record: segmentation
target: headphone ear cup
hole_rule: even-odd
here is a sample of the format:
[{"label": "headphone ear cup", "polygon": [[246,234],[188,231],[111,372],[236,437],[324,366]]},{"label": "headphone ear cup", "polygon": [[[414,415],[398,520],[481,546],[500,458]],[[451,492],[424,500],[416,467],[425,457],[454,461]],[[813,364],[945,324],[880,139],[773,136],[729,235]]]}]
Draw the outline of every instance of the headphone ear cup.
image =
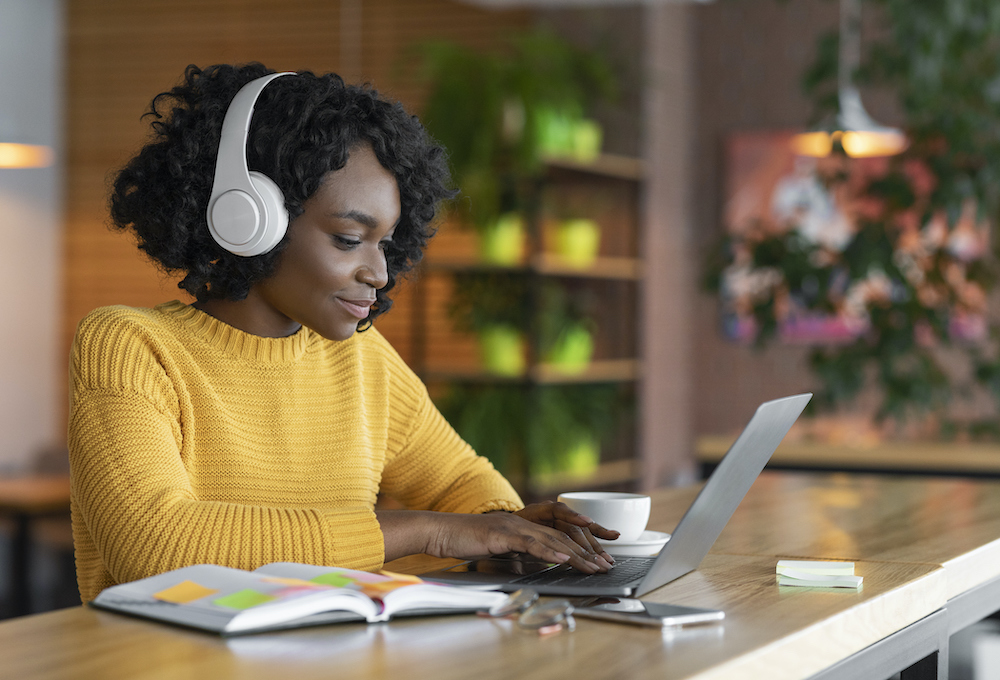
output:
[{"label": "headphone ear cup", "polygon": [[289,217],[285,207],[283,194],[275,182],[265,175],[256,171],[251,171],[249,175],[254,186],[258,191],[264,203],[266,211],[266,218],[262,219],[263,233],[259,244],[253,248],[253,255],[262,254],[270,251],[280,242],[286,233]]}]

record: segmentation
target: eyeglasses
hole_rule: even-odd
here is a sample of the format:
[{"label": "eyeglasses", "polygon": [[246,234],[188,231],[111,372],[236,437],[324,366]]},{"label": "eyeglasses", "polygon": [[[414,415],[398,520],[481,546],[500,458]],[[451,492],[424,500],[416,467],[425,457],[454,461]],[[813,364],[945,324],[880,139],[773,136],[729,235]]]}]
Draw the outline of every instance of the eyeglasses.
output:
[{"label": "eyeglasses", "polygon": [[494,618],[512,618],[517,616],[517,623],[520,628],[537,631],[538,635],[546,635],[560,632],[564,630],[571,632],[575,630],[574,607],[570,602],[564,599],[538,602],[539,596],[537,592],[531,589],[521,589],[511,594],[507,599],[489,610],[488,615]]}]

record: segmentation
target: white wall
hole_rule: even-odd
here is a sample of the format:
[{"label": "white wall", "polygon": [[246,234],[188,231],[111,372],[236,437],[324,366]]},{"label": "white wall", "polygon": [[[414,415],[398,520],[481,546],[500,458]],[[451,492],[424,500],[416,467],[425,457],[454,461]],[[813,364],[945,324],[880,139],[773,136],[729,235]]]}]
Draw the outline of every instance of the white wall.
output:
[{"label": "white wall", "polygon": [[59,422],[64,395],[58,394],[65,362],[58,349],[58,329],[61,300],[61,262],[63,146],[62,131],[63,13],[62,0],[0,0],[0,141],[16,133],[17,141],[51,145],[57,153],[55,166],[39,169],[0,169],[0,472],[15,472],[29,467],[38,451],[63,440],[63,424]]}]

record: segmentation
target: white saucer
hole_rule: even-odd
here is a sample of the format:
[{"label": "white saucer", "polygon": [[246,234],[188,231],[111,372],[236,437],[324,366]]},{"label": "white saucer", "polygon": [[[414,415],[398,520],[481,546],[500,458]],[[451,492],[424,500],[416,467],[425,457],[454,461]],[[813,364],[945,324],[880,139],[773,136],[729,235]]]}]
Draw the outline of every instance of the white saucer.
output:
[{"label": "white saucer", "polygon": [[636,541],[626,542],[597,539],[600,544],[613,556],[655,556],[670,538],[670,534],[666,533],[646,530],[642,533]]}]

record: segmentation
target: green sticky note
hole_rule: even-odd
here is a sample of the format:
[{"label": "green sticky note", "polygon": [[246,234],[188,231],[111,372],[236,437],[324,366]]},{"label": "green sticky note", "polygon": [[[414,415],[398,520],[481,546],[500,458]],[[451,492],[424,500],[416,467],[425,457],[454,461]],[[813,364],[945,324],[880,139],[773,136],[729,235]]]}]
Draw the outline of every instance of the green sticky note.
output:
[{"label": "green sticky note", "polygon": [[345,587],[354,583],[354,580],[349,577],[344,577],[341,573],[335,572],[330,572],[311,579],[311,581],[318,584],[336,587]]},{"label": "green sticky note", "polygon": [[213,603],[221,606],[239,610],[245,610],[265,603],[277,599],[270,595],[250,589],[245,589],[213,600]]}]

